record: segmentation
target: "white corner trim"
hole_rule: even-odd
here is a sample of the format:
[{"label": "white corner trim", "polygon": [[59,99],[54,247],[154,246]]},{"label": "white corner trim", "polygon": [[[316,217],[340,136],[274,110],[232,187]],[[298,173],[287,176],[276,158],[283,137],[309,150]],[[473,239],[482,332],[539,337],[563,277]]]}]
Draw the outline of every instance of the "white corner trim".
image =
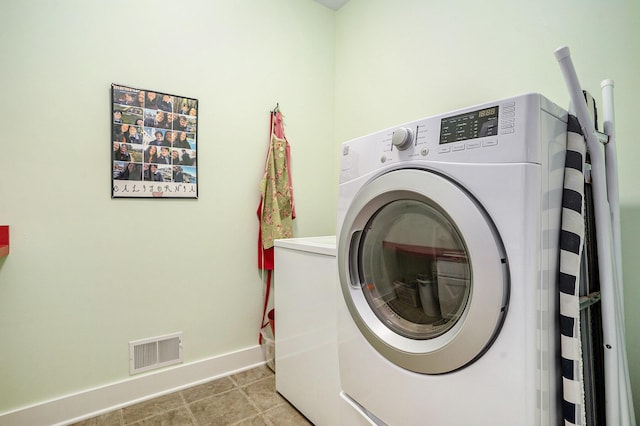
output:
[{"label": "white corner trim", "polygon": [[0,425],[27,425],[34,426],[65,425],[86,419],[130,405],[206,382],[264,364],[265,360],[261,347],[257,345],[242,350],[157,371],[125,379],[121,381],[72,394],[0,414]]}]

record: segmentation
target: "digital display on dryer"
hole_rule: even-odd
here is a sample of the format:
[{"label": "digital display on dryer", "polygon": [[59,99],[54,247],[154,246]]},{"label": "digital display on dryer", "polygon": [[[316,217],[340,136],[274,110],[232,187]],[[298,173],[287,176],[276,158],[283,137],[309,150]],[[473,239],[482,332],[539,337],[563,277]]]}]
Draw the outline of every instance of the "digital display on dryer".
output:
[{"label": "digital display on dryer", "polygon": [[440,144],[444,144],[472,139],[497,135],[498,131],[498,112],[499,108],[498,105],[442,119],[440,130]]}]

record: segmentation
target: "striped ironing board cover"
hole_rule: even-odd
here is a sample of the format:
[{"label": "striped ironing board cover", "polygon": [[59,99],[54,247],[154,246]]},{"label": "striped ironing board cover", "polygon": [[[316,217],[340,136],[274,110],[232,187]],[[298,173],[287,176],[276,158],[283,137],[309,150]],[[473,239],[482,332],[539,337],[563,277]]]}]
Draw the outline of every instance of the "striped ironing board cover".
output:
[{"label": "striped ironing board cover", "polygon": [[563,399],[562,410],[565,425],[584,425],[586,421],[581,337],[580,330],[580,315],[579,288],[581,260],[585,230],[584,215],[584,169],[586,145],[578,120],[575,116],[569,115],[568,119],[564,185],[562,207],[562,223],[560,239],[560,268],[558,281],[560,296],[561,367]]}]

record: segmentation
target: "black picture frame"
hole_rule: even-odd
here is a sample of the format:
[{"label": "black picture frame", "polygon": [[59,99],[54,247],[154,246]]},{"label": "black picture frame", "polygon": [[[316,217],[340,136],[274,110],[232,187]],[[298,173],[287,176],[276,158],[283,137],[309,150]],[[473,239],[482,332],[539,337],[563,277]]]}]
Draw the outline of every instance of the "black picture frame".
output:
[{"label": "black picture frame", "polygon": [[112,198],[198,198],[198,161],[197,157],[198,145],[198,100],[191,97],[178,96],[162,92],[111,83],[111,110],[110,129],[112,150],[111,161],[112,178],[111,183]]}]

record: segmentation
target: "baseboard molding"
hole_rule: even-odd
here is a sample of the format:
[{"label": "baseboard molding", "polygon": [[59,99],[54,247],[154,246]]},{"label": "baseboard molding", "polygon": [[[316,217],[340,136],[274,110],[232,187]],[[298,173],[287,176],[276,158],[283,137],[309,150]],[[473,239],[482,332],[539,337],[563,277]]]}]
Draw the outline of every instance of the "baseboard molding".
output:
[{"label": "baseboard molding", "polygon": [[53,425],[64,425],[83,420],[136,403],[160,396],[260,365],[266,363],[260,346],[255,346],[243,350],[169,368],[130,378],[107,385],[98,387],[0,414],[0,425],[46,426]]}]

